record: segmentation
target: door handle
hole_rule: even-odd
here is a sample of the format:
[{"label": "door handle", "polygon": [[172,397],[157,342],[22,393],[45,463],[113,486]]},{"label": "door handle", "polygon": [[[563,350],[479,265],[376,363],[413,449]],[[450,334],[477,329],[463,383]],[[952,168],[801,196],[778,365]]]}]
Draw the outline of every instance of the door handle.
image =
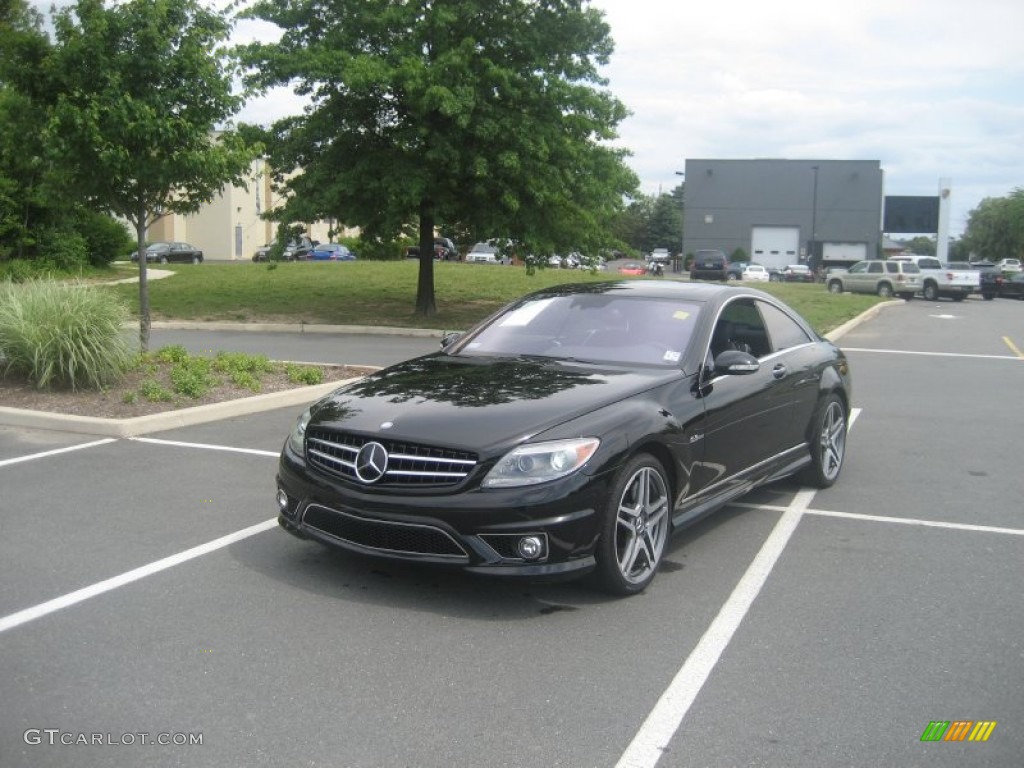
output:
[{"label": "door handle", "polygon": [[781,379],[787,374],[787,370],[786,366],[781,364],[777,364],[772,371],[773,378],[777,379]]}]

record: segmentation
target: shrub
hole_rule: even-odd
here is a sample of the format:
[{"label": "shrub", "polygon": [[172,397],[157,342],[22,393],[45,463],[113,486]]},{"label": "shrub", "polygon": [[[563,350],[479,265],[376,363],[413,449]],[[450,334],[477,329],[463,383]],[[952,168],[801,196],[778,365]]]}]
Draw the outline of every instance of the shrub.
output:
[{"label": "shrub", "polygon": [[174,394],[155,380],[148,379],[141,382],[139,389],[141,395],[147,400],[154,402],[168,402],[174,399]]},{"label": "shrub", "polygon": [[313,366],[308,366],[293,364],[286,364],[286,373],[290,382],[297,384],[315,385],[323,382],[323,374],[321,369]]},{"label": "shrub", "polygon": [[56,385],[72,389],[101,388],[119,379],[133,358],[120,328],[128,317],[128,310],[115,296],[81,284],[61,284],[50,281],[34,280],[18,285],[9,282],[0,286],[0,357],[5,359],[6,368],[24,376],[35,386],[42,389]]},{"label": "shrub", "polygon": [[189,357],[185,359],[175,363],[170,372],[170,378],[175,392],[194,399],[198,399],[208,392],[217,382],[211,372],[211,364],[209,359],[200,357]]},{"label": "shrub", "polygon": [[81,271],[88,263],[88,245],[86,239],[79,233],[72,231],[55,229],[46,231],[41,238],[39,253],[39,261],[50,264],[55,272],[76,273]]},{"label": "shrub", "polygon": [[31,260],[23,259],[12,259],[8,261],[0,261],[0,282],[5,282],[22,283],[34,278],[43,276],[43,271],[40,267],[39,263]]},{"label": "shrub", "polygon": [[103,267],[116,259],[123,258],[135,250],[135,239],[121,222],[108,215],[82,209],[76,216],[74,228],[85,240],[87,250],[86,255],[88,262],[94,266]]},{"label": "shrub", "polygon": [[163,362],[178,363],[185,361],[189,358],[189,353],[183,345],[169,345],[159,349],[155,354],[156,359]]}]

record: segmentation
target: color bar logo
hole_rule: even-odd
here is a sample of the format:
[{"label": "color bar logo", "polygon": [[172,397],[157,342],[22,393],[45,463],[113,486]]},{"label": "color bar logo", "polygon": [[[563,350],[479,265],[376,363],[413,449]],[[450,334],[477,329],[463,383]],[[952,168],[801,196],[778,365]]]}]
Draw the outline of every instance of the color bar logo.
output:
[{"label": "color bar logo", "polygon": [[997,724],[997,721],[931,721],[924,731],[920,739],[923,742],[935,742],[939,741],[954,742],[970,741],[975,742],[984,742],[988,740]]}]

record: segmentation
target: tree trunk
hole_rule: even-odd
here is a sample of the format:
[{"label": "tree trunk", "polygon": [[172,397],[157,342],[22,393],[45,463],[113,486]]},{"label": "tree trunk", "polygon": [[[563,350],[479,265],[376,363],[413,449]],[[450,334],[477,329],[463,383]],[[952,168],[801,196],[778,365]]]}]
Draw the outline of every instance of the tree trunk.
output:
[{"label": "tree trunk", "polygon": [[416,305],[416,314],[424,316],[431,316],[437,313],[434,288],[434,214],[432,201],[425,199],[420,202],[419,231],[419,266]]},{"label": "tree trunk", "polygon": [[149,343],[151,323],[148,290],[145,235],[147,218],[145,211],[140,211],[135,222],[137,238],[137,250],[139,262],[139,287],[140,351],[144,353],[149,351]]}]

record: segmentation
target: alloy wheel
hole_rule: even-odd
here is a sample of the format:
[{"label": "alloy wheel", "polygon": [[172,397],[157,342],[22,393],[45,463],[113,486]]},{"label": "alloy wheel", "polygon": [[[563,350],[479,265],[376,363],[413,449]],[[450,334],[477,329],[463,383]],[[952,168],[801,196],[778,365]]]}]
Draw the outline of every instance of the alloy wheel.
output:
[{"label": "alloy wheel", "polygon": [[623,579],[633,585],[648,582],[660,562],[666,543],[669,525],[669,501],[666,481],[660,472],[649,466],[642,466],[634,473],[626,484],[618,504],[615,528],[615,553],[619,571]]},{"label": "alloy wheel", "polygon": [[821,429],[819,443],[821,472],[825,479],[831,482],[836,479],[841,469],[845,452],[846,428],[846,421],[843,407],[838,401],[834,400],[829,403],[821,421]]}]

